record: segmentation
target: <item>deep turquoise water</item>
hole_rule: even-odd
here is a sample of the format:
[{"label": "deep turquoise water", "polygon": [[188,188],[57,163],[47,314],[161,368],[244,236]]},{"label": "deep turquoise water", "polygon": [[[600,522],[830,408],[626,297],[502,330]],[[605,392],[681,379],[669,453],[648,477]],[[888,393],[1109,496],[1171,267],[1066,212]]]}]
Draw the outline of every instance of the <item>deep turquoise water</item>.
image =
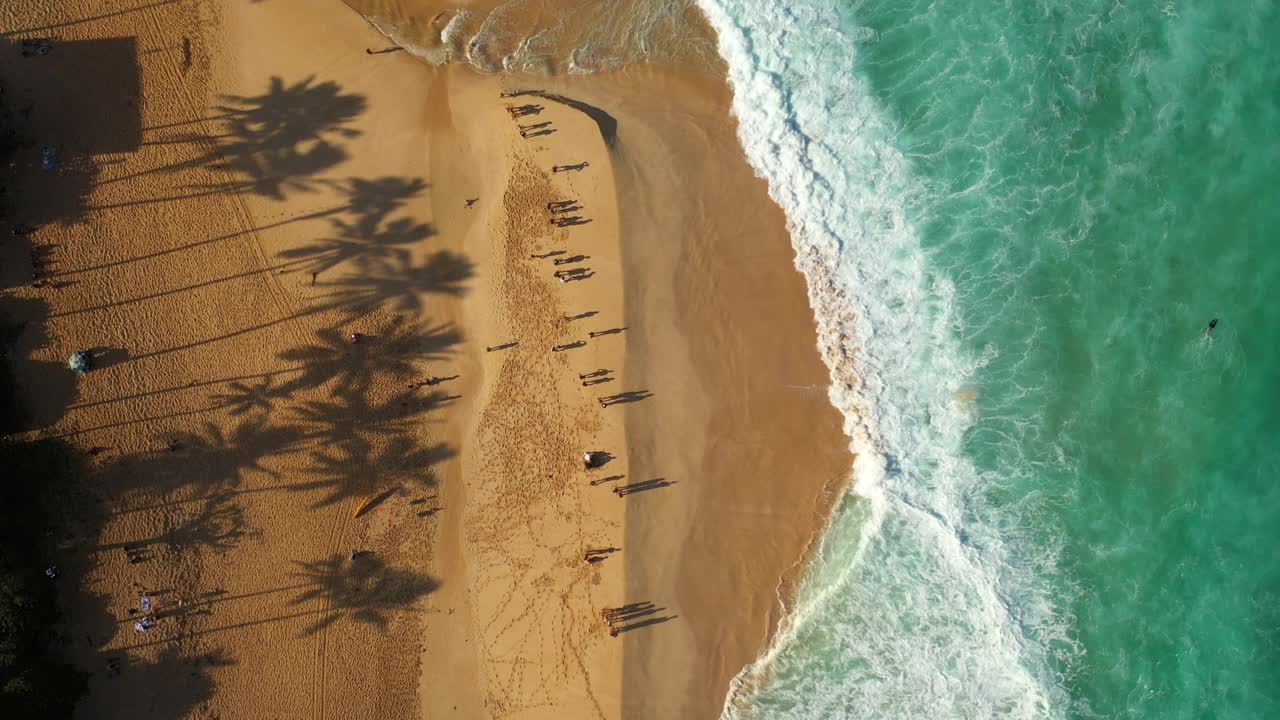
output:
[{"label": "deep turquoise water", "polygon": [[855,370],[867,385],[832,390],[860,453],[855,486],[840,506],[784,633],[770,654],[746,672],[726,714],[754,718],[1280,718],[1280,400],[1280,202],[1280,10],[1276,2],[883,0],[705,0],[735,85],[744,146],[788,215],[836,377]]}]

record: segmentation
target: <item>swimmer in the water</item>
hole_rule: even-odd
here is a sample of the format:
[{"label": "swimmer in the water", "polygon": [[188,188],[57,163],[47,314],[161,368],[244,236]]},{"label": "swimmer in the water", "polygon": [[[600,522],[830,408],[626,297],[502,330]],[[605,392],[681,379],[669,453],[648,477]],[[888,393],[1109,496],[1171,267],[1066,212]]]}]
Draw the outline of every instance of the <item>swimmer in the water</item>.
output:
[{"label": "swimmer in the water", "polygon": [[1209,321],[1206,331],[1206,334],[1211,336],[1218,323],[1218,318],[1214,318]]}]

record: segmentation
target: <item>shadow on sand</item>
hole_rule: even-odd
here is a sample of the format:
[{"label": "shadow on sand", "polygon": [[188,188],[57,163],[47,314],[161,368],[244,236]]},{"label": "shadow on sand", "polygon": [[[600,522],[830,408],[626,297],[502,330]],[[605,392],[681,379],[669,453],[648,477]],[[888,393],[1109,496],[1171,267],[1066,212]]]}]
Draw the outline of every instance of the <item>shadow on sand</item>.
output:
[{"label": "shadow on sand", "polygon": [[[291,83],[274,76],[260,95],[227,96],[209,115],[144,129],[138,109],[140,72],[133,38],[64,43],[24,66],[33,106],[0,112],[0,154],[5,154],[3,234],[18,239],[4,248],[0,279],[6,289],[40,279],[93,273],[216,243],[262,229],[250,228],[140,255],[73,267],[74,252],[32,240],[47,223],[82,223],[91,212],[219,194],[243,193],[276,199],[323,190],[339,193],[333,206],[270,224],[326,219],[328,231],[306,246],[281,253],[282,262],[319,275],[340,266],[355,270],[325,282],[301,315],[330,313],[346,322],[376,309],[420,313],[430,293],[459,295],[474,271],[467,258],[442,250],[416,260],[412,250],[434,234],[430,225],[395,215],[428,187],[421,178],[322,178],[348,156],[342,142],[359,134],[350,123],[367,109],[364,97],[311,77]],[[379,383],[420,377],[423,363],[446,358],[462,336],[454,326],[398,318],[353,346],[338,322],[323,328],[308,342],[279,354],[280,370],[151,389],[131,388],[77,407],[99,406],[165,395],[191,410],[117,420],[66,434],[78,434],[164,419],[187,427],[156,435],[153,447],[121,453],[103,446],[85,453],[57,439],[46,440],[67,462],[56,473],[48,548],[38,548],[43,561],[56,563],[68,577],[84,577],[103,563],[130,563],[146,575],[191,576],[201,554],[234,552],[258,533],[243,502],[251,492],[307,493],[306,512],[377,494],[435,486],[434,465],[456,453],[452,447],[424,441],[422,428],[455,398],[438,392],[382,391]],[[122,644],[116,633],[131,621],[114,602],[70,581],[61,605],[75,610],[75,625],[88,635],[66,639],[67,653],[90,672],[94,698],[122,712],[180,717],[207,712],[213,669],[237,662],[219,651],[190,654],[188,639],[297,617],[306,619],[303,634],[314,634],[343,618],[380,627],[439,585],[434,579],[366,557],[298,561],[290,588],[297,613],[214,627],[199,602],[161,613],[161,627]],[[60,365],[32,357],[47,344],[48,300],[3,298],[5,356],[41,395],[41,412],[7,430],[51,424],[71,406],[77,382],[96,382],[94,371],[78,379]],[[126,347],[92,347],[99,371],[297,320],[292,316],[256,322],[211,336],[142,353]],[[114,185],[127,197],[132,178],[205,171],[207,180],[182,185],[173,194],[90,206],[91,190]],[[187,158],[104,179],[103,153],[129,153],[154,144],[188,148]],[[181,303],[182,294],[221,280],[156,293],[141,275],[138,295],[98,307],[69,308],[85,314],[145,298]],[[42,28],[49,29],[169,4],[155,2]],[[279,467],[309,467],[307,481],[290,483]],[[55,147],[56,166],[43,168],[47,147]],[[0,60],[0,84],[10,77],[8,60]],[[16,51],[16,43],[0,42],[0,51]],[[166,688],[156,700],[150,687]]]}]

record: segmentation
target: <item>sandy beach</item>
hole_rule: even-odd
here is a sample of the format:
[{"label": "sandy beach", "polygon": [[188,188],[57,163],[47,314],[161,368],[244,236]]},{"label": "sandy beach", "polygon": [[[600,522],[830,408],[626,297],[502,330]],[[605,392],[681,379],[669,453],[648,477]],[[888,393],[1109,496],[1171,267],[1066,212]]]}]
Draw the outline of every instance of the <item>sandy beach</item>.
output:
[{"label": "sandy beach", "polygon": [[[335,0],[112,3],[18,1],[0,9],[6,105],[19,109],[30,145],[9,173],[9,222],[36,225],[28,240],[3,246],[4,310],[27,324],[10,351],[37,428],[84,450],[89,471],[53,550],[69,591],[63,617],[68,656],[92,675],[81,718],[718,717],[732,677],[764,648],[807,551],[851,465],[784,222],[738,146],[725,79],[704,68],[638,66],[608,73],[552,76],[483,74],[462,66],[435,67],[390,45],[363,17]],[[93,348],[96,368],[77,379],[61,368],[71,351]],[[48,56],[21,57],[17,40],[57,35]],[[144,591],[155,606],[156,627],[136,632]],[[59,171],[40,170],[40,147],[59,147]],[[583,468],[583,452],[600,451],[600,467]]]}]

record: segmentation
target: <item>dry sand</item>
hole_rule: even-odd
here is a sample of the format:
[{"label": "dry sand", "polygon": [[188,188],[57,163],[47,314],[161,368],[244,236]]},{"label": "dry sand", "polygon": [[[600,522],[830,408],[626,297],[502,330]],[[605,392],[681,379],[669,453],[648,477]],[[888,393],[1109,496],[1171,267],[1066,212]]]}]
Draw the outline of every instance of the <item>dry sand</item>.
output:
[{"label": "dry sand", "polygon": [[[17,207],[62,220],[34,233],[51,286],[31,288],[24,259],[5,246],[5,301],[31,323],[16,345],[19,376],[46,428],[97,455],[57,557],[67,582],[83,588],[66,609],[73,658],[94,674],[83,718],[716,717],[732,676],[762,650],[804,553],[850,463],[814,343],[813,324],[781,216],[738,148],[723,80],[652,69],[554,79],[484,77],[462,68],[434,69],[403,53],[368,56],[383,38],[338,2],[159,2],[143,5],[22,1],[0,10],[0,30],[60,36],[49,57],[0,59],[9,97],[32,103],[27,134],[61,147],[66,170],[55,183],[25,160]],[[540,98],[541,114],[512,121],[499,91],[533,86],[607,112],[617,129],[610,143],[584,105]],[[99,347],[100,367],[72,384],[58,364],[80,347]],[[547,223],[547,201],[574,198],[590,223],[561,229]],[[155,590],[160,624],[146,635],[131,629],[140,589]],[[610,637],[602,609],[650,602]],[[579,454],[588,448],[613,454],[606,467],[584,471]],[[559,250],[589,258],[566,267],[529,256]],[[515,125],[547,121],[555,133],[523,140]],[[589,266],[591,278],[561,284],[554,270]],[[620,547],[600,563],[583,562],[587,548]],[[601,368],[611,381],[584,387],[578,375]],[[627,392],[636,401],[600,408],[600,396]],[[430,376],[461,376],[435,387],[408,387]],[[551,166],[587,160],[582,172],[550,173]],[[106,676],[107,657],[125,658],[119,677]],[[610,489],[654,480],[622,498]]]}]

